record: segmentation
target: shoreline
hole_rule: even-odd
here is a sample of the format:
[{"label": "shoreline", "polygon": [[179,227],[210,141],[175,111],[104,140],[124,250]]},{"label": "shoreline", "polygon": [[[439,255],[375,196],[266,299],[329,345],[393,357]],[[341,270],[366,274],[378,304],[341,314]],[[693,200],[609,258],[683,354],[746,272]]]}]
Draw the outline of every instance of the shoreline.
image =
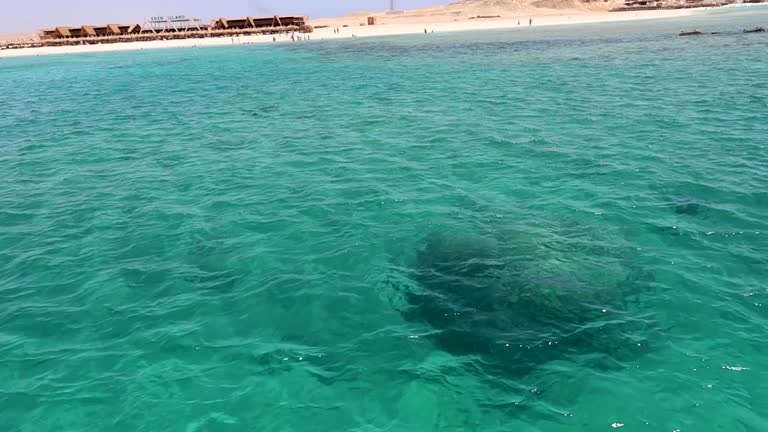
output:
[{"label": "shoreline", "polygon": [[[420,34],[426,31],[440,33],[484,30],[515,29],[522,31],[529,31],[543,26],[573,25],[678,18],[696,15],[700,12],[711,8],[692,8],[686,9],[625,11],[618,12],[570,10],[566,11],[548,10],[537,10],[526,12],[518,12],[520,17],[506,18],[469,19],[455,20],[423,17],[394,17],[376,25],[360,26],[361,16],[312,20],[312,25],[329,26],[320,28],[309,34],[301,34],[302,39],[308,36],[310,41]],[[0,50],[0,58],[121,51],[172,48],[187,48],[270,43],[305,43],[305,41],[292,41],[289,34],[279,35],[257,35],[233,37],[202,38],[88,45],[26,48]],[[738,7],[742,5],[728,5],[717,9]],[[528,19],[533,19],[533,26],[528,25]],[[334,33],[334,28],[340,28],[339,34]]]}]

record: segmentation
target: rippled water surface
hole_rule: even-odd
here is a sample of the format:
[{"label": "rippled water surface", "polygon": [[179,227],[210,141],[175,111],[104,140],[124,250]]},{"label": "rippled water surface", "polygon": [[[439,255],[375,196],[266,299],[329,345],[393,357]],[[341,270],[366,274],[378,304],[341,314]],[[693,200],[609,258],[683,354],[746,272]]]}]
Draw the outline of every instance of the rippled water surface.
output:
[{"label": "rippled water surface", "polygon": [[[768,24],[764,8],[744,13],[720,13],[677,21],[429,35],[346,41],[43,57],[0,62],[0,431],[562,431],[768,431],[768,359],[766,355],[768,255],[768,35],[739,33],[742,28]],[[681,39],[676,32],[695,28],[723,34]],[[479,267],[493,269],[493,278],[475,276]]]}]

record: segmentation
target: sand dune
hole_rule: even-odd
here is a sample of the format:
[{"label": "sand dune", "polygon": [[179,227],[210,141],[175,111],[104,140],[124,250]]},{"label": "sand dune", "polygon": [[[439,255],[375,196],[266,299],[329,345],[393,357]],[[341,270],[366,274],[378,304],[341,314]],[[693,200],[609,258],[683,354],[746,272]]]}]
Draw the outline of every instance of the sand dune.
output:
[{"label": "sand dune", "polygon": [[[376,17],[379,25],[421,24],[430,25],[475,21],[512,20],[527,20],[533,17],[543,24],[542,17],[564,17],[565,22],[581,22],[574,17],[586,18],[586,22],[595,22],[588,17],[607,14],[609,10],[623,5],[623,0],[465,0],[444,5],[404,11],[400,14],[389,14],[383,11],[358,12],[342,18],[312,20],[312,24],[322,26],[359,26],[365,23],[368,16]],[[626,16],[611,14],[613,20],[626,20]],[[547,22],[554,24],[550,18]],[[673,12],[674,17],[680,15]],[[604,16],[600,21],[607,20]],[[479,25],[473,24],[473,28]]]},{"label": "sand dune", "polygon": [[[415,21],[421,19],[456,21],[484,16],[484,17],[497,16],[504,18],[516,17],[522,15],[558,15],[566,12],[579,13],[606,11],[623,5],[623,0],[592,0],[588,1],[576,0],[466,0],[445,5],[405,11],[401,14],[391,15],[383,11],[375,12],[357,12],[341,19],[358,20],[370,16],[377,16],[382,23],[391,22]],[[322,22],[327,20],[317,20]]]}]

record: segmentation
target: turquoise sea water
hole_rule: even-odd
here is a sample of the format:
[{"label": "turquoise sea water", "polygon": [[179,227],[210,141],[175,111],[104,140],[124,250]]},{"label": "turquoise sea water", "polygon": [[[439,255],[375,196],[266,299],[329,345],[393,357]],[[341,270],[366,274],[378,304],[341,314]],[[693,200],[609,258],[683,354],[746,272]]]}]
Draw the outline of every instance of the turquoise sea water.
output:
[{"label": "turquoise sea water", "polygon": [[[738,33],[743,28],[768,24],[768,12],[760,8],[671,21],[429,35],[329,42],[61,56],[0,60],[0,403],[0,431],[664,431],[768,431],[767,281],[768,277],[768,35]],[[526,272],[510,274],[509,286],[577,287],[578,299],[597,291],[616,301],[588,322],[563,313],[566,323],[604,330],[606,341],[590,339],[570,350],[556,348],[559,336],[545,325],[516,324],[490,355],[465,343],[456,351],[438,342],[442,330],[413,311],[407,293],[423,289],[414,275],[434,236],[496,246],[494,259],[509,263],[524,257]],[[502,367],[508,358],[546,358],[521,372]],[[724,34],[681,39],[676,32],[695,28]]]}]

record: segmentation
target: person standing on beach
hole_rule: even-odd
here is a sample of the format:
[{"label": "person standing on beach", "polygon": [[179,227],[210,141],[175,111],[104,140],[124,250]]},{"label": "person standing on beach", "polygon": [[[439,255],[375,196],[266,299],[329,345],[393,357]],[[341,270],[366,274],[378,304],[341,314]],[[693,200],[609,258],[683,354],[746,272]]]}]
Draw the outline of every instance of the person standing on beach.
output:
[{"label": "person standing on beach", "polygon": [[532,26],[532,18],[530,18],[529,21],[529,26]]}]

